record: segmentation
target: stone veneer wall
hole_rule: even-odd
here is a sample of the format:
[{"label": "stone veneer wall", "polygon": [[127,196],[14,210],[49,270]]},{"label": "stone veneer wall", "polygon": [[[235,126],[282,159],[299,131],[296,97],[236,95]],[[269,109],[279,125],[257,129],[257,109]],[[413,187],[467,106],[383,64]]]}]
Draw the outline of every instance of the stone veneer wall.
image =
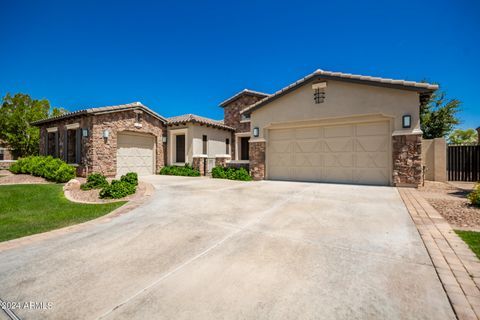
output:
[{"label": "stone veneer wall", "polygon": [[222,108],[224,108],[224,124],[231,127],[235,128],[235,132],[232,133],[231,142],[231,151],[232,159],[235,159],[235,133],[250,132],[250,122],[241,122],[241,118],[240,111],[262,99],[262,98],[257,96],[246,93],[242,95]]},{"label": "stone veneer wall", "polygon": [[[134,127],[136,116],[134,110],[128,110],[126,111],[109,113],[97,115],[88,115],[60,120],[43,125],[40,128],[41,137],[40,142],[40,154],[46,155],[47,153],[45,149],[47,133],[47,128],[54,127],[58,127],[59,151],[59,158],[64,159],[64,147],[65,143],[64,138],[65,125],[69,124],[80,123],[80,128],[89,130],[88,137],[82,137],[81,148],[81,162],[77,168],[77,175],[84,176],[93,172],[101,173],[107,176],[116,176],[116,167],[117,139],[118,133],[125,132],[132,132],[149,134],[155,137],[156,147],[156,173],[166,164],[166,148],[162,138],[166,133],[165,125],[159,120],[145,113],[142,113],[141,128]],[[109,139],[103,139],[103,132],[106,128],[109,132]]]},{"label": "stone veneer wall", "polygon": [[192,167],[200,172],[200,175],[204,176],[206,175],[205,160],[207,158],[203,157],[192,157]]},{"label": "stone veneer wall", "polygon": [[266,142],[252,142],[252,140],[249,144],[250,168],[250,174],[254,180],[261,180],[265,178],[265,160]]},{"label": "stone veneer wall", "polygon": [[0,140],[0,148],[4,149],[3,150],[4,158],[3,160],[13,160],[13,155],[9,147],[4,141]]},{"label": "stone veneer wall", "polygon": [[88,116],[80,116],[56,121],[45,124],[40,127],[40,155],[47,155],[48,153],[46,149],[46,140],[48,136],[47,128],[57,127],[58,139],[58,152],[57,157],[65,161],[65,125],[79,123],[81,129],[87,129],[89,133],[89,137],[82,137],[81,142],[81,162],[77,168],[77,176],[85,176],[87,171],[87,166],[89,163],[90,156],[89,155],[91,142],[92,138],[91,134],[92,130],[92,118]]},{"label": "stone veneer wall", "polygon": [[[142,133],[154,136],[155,140],[156,154],[156,174],[165,164],[165,156],[166,148],[164,145],[162,137],[166,134],[166,126],[159,120],[144,112],[141,117],[141,127],[136,127],[135,124],[136,115],[133,109],[127,111],[96,115],[92,117],[93,121],[92,138],[88,161],[90,172],[99,172],[107,176],[115,176],[117,159],[116,155],[117,151],[117,137],[119,133],[126,132]],[[109,138],[104,140],[103,136],[103,130],[109,130]]]},{"label": "stone veneer wall", "polygon": [[215,160],[215,166],[227,167],[225,166],[227,166],[227,162],[231,160],[231,157],[216,157]]},{"label": "stone veneer wall", "polygon": [[422,152],[421,148],[422,144],[422,135],[397,135],[392,137],[393,148],[392,152],[393,158],[393,181],[395,186],[419,186],[422,181],[422,160],[421,156]]}]

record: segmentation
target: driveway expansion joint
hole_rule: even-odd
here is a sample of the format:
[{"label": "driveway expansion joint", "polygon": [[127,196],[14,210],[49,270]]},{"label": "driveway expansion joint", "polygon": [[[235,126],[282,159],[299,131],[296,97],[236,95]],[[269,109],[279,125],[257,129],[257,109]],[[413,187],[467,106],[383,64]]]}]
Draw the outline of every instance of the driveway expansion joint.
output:
[{"label": "driveway expansion joint", "polygon": [[400,194],[412,219],[416,226],[433,263],[443,287],[459,320],[468,319],[480,319],[480,262],[474,254],[453,230],[446,220],[425,200],[417,190],[409,188],[397,188]]}]

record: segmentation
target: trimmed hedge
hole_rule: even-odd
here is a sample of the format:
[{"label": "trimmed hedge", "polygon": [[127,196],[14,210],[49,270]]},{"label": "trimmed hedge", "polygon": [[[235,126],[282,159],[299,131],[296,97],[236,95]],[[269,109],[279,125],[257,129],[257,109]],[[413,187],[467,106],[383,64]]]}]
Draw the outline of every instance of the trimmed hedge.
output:
[{"label": "trimmed hedge", "polygon": [[212,177],[214,178],[225,179],[236,180],[247,181],[251,181],[252,179],[248,172],[245,168],[228,168],[219,166],[212,168]]},{"label": "trimmed hedge", "polygon": [[42,177],[50,181],[64,183],[76,177],[76,168],[57,158],[54,158],[50,156],[29,156],[18,160],[10,166],[9,170],[15,174],[30,174],[36,176]]},{"label": "trimmed hedge", "polygon": [[470,201],[472,205],[479,206],[480,208],[480,183],[477,183],[473,191],[467,196]]},{"label": "trimmed hedge", "polygon": [[138,174],[131,172],[125,175],[121,176],[120,180],[112,180],[111,184],[103,187],[99,194],[100,198],[104,198],[117,199],[122,198],[135,193],[136,191],[136,187],[138,184]]},{"label": "trimmed hedge", "polygon": [[184,167],[176,166],[166,166],[161,169],[159,173],[160,175],[164,175],[185,176],[200,176],[200,172],[189,165],[187,164],[186,163]]},{"label": "trimmed hedge", "polygon": [[109,185],[107,180],[105,176],[99,173],[91,173],[87,178],[87,182],[81,185],[80,187],[82,190],[101,189]]}]

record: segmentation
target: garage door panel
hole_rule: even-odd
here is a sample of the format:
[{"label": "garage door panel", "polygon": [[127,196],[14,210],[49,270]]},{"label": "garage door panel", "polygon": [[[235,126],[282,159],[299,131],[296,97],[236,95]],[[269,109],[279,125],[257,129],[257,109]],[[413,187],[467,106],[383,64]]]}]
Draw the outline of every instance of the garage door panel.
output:
[{"label": "garage door panel", "polygon": [[342,152],[353,151],[353,142],[352,138],[348,137],[346,138],[332,138],[324,140],[325,146],[325,151],[332,152]]},{"label": "garage door panel", "polygon": [[347,137],[351,137],[353,132],[353,127],[349,125],[343,125],[341,126],[333,126],[325,127],[324,130],[324,137],[326,138]]},{"label": "garage door panel", "polygon": [[376,152],[381,151],[386,152],[388,149],[388,142],[389,142],[387,138],[380,136],[368,136],[370,137],[366,137],[356,138],[356,150],[362,152],[360,151],[369,152]]},{"label": "garage door panel", "polygon": [[329,126],[328,125],[306,128],[294,128],[286,130],[269,130],[269,142],[267,146],[267,170],[270,179],[351,183],[374,184],[386,185],[390,184],[391,168],[389,121]]},{"label": "garage door panel", "polygon": [[310,168],[315,167],[322,167],[323,163],[323,158],[322,154],[318,153],[308,153],[300,154],[296,153],[294,159],[294,163],[295,167],[306,167]]},{"label": "garage door panel", "polygon": [[122,133],[118,135],[117,142],[117,175],[122,175],[129,172],[135,172],[141,176],[154,174],[154,165],[155,153],[154,155],[155,146],[154,137],[147,135],[142,135]]}]

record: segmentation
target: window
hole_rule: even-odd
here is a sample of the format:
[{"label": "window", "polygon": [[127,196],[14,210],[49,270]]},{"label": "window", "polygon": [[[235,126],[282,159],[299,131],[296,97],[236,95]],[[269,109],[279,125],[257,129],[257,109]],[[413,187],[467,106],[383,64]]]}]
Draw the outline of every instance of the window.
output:
[{"label": "window", "polygon": [[142,119],[142,114],[141,112],[137,112],[136,115],[136,123],[141,123]]},{"label": "window", "polygon": [[2,148],[0,148],[0,161],[3,161],[4,159],[4,149]]},{"label": "window", "polygon": [[229,138],[226,138],[225,145],[226,143],[226,154],[230,154],[230,142]]},{"label": "window", "polygon": [[56,132],[48,132],[47,134],[46,153],[46,154],[51,156],[56,157],[58,156],[58,133]]},{"label": "window", "polygon": [[81,128],[76,128],[74,129],[66,129],[64,136],[64,158],[67,163],[74,164],[80,164],[81,160]]},{"label": "window", "polygon": [[241,114],[241,121],[250,121],[250,114]]},{"label": "window", "polygon": [[207,154],[208,150],[207,149],[207,144],[208,142],[207,135],[203,135],[202,138],[203,144],[202,148],[202,152],[204,155]]}]

